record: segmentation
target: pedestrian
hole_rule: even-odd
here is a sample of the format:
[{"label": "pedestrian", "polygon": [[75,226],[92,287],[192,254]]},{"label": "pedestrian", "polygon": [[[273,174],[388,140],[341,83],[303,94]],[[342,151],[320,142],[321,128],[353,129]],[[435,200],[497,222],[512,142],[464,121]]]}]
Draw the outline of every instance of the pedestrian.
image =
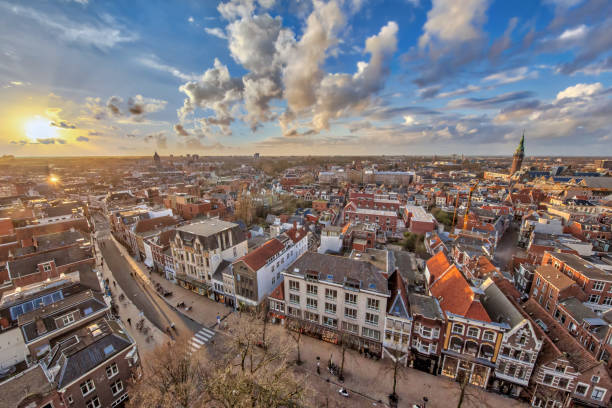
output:
[{"label": "pedestrian", "polygon": [[116,281],[113,281],[113,284],[115,288],[116,286]]},{"label": "pedestrian", "polygon": [[129,318],[127,318],[127,321],[130,326],[131,326],[131,319]]},{"label": "pedestrian", "polygon": [[221,326],[221,318],[219,314],[218,313],[216,317],[217,321],[217,324],[220,329]]},{"label": "pedestrian", "polygon": [[317,374],[321,375],[319,374],[321,374],[320,371],[320,362],[321,361],[317,360]]}]

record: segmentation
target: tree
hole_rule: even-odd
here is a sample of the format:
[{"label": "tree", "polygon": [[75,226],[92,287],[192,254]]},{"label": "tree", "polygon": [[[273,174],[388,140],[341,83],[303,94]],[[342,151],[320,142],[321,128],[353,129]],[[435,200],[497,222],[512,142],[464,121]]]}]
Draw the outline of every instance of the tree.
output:
[{"label": "tree", "polygon": [[129,405],[134,407],[151,406],[162,408],[178,407],[189,408],[202,406],[201,396],[203,389],[204,372],[200,360],[197,356],[190,355],[187,341],[182,340],[173,344],[169,342],[159,346],[143,359],[143,379],[130,392],[130,400]]},{"label": "tree", "polygon": [[398,351],[385,349],[386,350],[382,352],[389,356],[392,363],[392,366],[386,366],[385,370],[392,372],[393,376],[393,382],[392,391],[389,395],[389,400],[392,405],[396,405],[399,399],[399,397],[396,392],[398,379],[403,376],[403,371],[400,369],[404,366],[407,355]]},{"label": "tree", "polygon": [[340,381],[344,381],[344,372],[345,354],[350,345],[350,342],[352,338],[352,336],[346,333],[341,334],[341,362],[339,370],[338,377]]},{"label": "tree", "polygon": [[295,341],[296,345],[297,353],[297,357],[295,361],[298,366],[302,364],[300,348],[301,342],[301,337],[304,329],[302,321],[296,320],[292,320],[290,323],[289,321],[286,327],[292,339]]},{"label": "tree", "polygon": [[143,380],[131,387],[129,407],[151,406],[157,408],[179,407],[183,408],[218,407],[232,408],[297,407],[304,405],[308,390],[305,379],[298,379],[288,363],[289,348],[287,342],[276,342],[265,349],[252,346],[261,334],[261,328],[253,314],[239,325],[231,341],[215,343],[215,351],[209,353],[205,347],[192,354],[189,350],[187,342],[168,343],[155,349],[147,358]]}]

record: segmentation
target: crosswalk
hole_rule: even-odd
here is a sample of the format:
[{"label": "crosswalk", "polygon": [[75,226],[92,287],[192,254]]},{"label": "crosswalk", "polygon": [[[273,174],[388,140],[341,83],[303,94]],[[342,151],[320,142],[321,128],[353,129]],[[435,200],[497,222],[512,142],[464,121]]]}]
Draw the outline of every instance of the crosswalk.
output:
[{"label": "crosswalk", "polygon": [[209,342],[216,333],[212,330],[204,327],[196,333],[189,341],[190,353],[193,353],[200,349],[204,344]]}]

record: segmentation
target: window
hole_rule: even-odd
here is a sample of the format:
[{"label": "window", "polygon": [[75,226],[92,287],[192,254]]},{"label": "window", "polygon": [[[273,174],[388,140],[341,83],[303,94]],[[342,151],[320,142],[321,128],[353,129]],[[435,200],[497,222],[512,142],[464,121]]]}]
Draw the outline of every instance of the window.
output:
[{"label": "window", "polygon": [[467,336],[475,338],[478,338],[480,330],[476,328],[472,327],[469,327],[467,332]]},{"label": "window", "polygon": [[86,408],[100,408],[101,406],[101,404],[98,397],[97,396],[86,402]]},{"label": "window", "polygon": [[324,316],[323,319],[323,325],[334,328],[337,328],[337,319],[335,319],[330,317]]},{"label": "window", "polygon": [[603,305],[610,306],[612,306],[612,297],[606,297],[603,302]]},{"label": "window", "polygon": [[46,263],[44,264],[43,265],[43,271],[46,272],[50,272],[52,268],[51,269],[51,265],[50,263]]},{"label": "window", "polygon": [[73,313],[66,315],[62,317],[62,321],[64,326],[68,325],[73,322],[75,321]]},{"label": "window", "polygon": [[359,330],[359,326],[358,325],[347,322],[342,322],[342,329],[349,332],[356,334],[358,334]]},{"label": "window", "polygon": [[94,380],[89,379],[79,385],[82,392],[82,395],[85,396],[95,390],[95,385],[93,381]]},{"label": "window", "polygon": [[593,291],[602,291],[604,287],[604,282],[599,281],[595,281],[593,284]]},{"label": "window", "polygon": [[378,341],[379,339],[380,341],[380,332],[376,330],[371,329],[366,327],[363,327],[362,330],[362,336],[374,339]]},{"label": "window", "polygon": [[318,323],[319,321],[319,315],[311,312],[305,311],[304,313],[304,317],[306,320]]},{"label": "window", "polygon": [[106,374],[109,379],[116,375],[119,372],[118,367],[116,363],[114,363],[106,367]]},{"label": "window", "polygon": [[561,378],[559,381],[559,385],[558,383],[559,388],[566,389],[569,383],[569,380],[566,378]]},{"label": "window", "polygon": [[325,312],[329,314],[336,314],[336,304],[328,303],[326,301],[325,306]]},{"label": "window", "polygon": [[353,304],[353,305],[357,304],[357,301],[358,299],[356,294],[349,293],[345,293],[345,303],[349,304]]},{"label": "window", "polygon": [[113,395],[114,396],[115,396],[122,391],[123,391],[123,385],[121,380],[117,380],[117,381],[111,384],[111,391]]},{"label": "window", "polygon": [[345,317],[352,319],[356,319],[357,317],[357,310],[355,309],[349,308],[345,308],[345,314],[344,312]]},{"label": "window", "polygon": [[327,299],[335,301],[337,298],[337,291],[332,289],[325,289],[325,296]]},{"label": "window", "polygon": [[520,339],[519,340],[519,344],[524,345],[525,345],[526,341],[526,337],[525,335],[521,335]]},{"label": "window", "polygon": [[317,295],[318,291],[318,289],[316,285],[307,284],[306,290],[309,295]]},{"label": "window", "polygon": [[452,327],[452,332],[458,334],[463,334],[464,330],[464,326],[460,324],[454,323]]},{"label": "window", "polygon": [[307,298],[306,307],[312,309],[317,309],[318,307],[318,303],[317,299],[311,298]]},{"label": "window", "polygon": [[72,395],[69,395],[67,399],[69,404],[72,404],[74,401]]},{"label": "window", "polygon": [[370,298],[367,298],[367,308],[371,310],[379,311],[379,304],[380,304],[379,300]]},{"label": "window", "polygon": [[589,297],[588,302],[593,303],[599,303],[600,297],[600,295],[596,295],[592,294]]},{"label": "window", "polygon": [[300,297],[298,295],[290,293],[289,296],[289,302],[293,304],[299,304],[300,302]]},{"label": "window", "polygon": [[536,286],[540,286],[540,278],[539,275],[536,279]]},{"label": "window", "polygon": [[300,313],[301,312],[299,309],[291,307],[288,307],[288,314],[291,316],[300,318]]},{"label": "window", "polygon": [[550,385],[551,384],[553,380],[553,376],[550,374],[546,374],[543,379],[543,382]]},{"label": "window", "polygon": [[555,368],[555,371],[561,373],[565,373],[566,369],[566,366],[561,364],[557,364]]},{"label": "window", "polygon": [[581,383],[579,383],[576,388],[576,394],[583,396],[585,396],[587,393],[589,386],[585,384]]},{"label": "window", "polygon": [[289,281],[289,290],[294,291],[299,291],[300,289],[300,284],[298,281],[290,280]]},{"label": "window", "polygon": [[606,391],[605,389],[599,388],[595,387],[597,388],[594,388],[591,395],[591,399],[599,401],[603,400],[604,394],[605,396]]},{"label": "window", "polygon": [[591,382],[595,384],[599,383],[600,378],[597,376],[592,376],[591,381]]},{"label": "window", "polygon": [[483,340],[490,342],[493,342],[495,338],[495,333],[491,331],[485,331],[483,334]]},{"label": "window", "polygon": [[378,322],[379,316],[375,314],[367,312],[366,313],[365,318],[365,322],[368,324],[376,326],[378,326]]}]

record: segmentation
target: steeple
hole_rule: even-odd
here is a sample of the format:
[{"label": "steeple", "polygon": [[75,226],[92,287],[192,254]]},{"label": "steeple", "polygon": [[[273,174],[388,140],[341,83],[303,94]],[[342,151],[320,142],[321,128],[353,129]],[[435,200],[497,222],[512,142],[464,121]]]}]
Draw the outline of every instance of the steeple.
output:
[{"label": "steeple", "polygon": [[524,130],[519,144],[513,156],[513,160],[510,172],[510,175],[514,175],[515,173],[521,169],[522,162],[524,157]]},{"label": "steeple", "polygon": [[518,155],[524,156],[524,130],[519,144],[516,150],[515,154],[520,154]]}]

